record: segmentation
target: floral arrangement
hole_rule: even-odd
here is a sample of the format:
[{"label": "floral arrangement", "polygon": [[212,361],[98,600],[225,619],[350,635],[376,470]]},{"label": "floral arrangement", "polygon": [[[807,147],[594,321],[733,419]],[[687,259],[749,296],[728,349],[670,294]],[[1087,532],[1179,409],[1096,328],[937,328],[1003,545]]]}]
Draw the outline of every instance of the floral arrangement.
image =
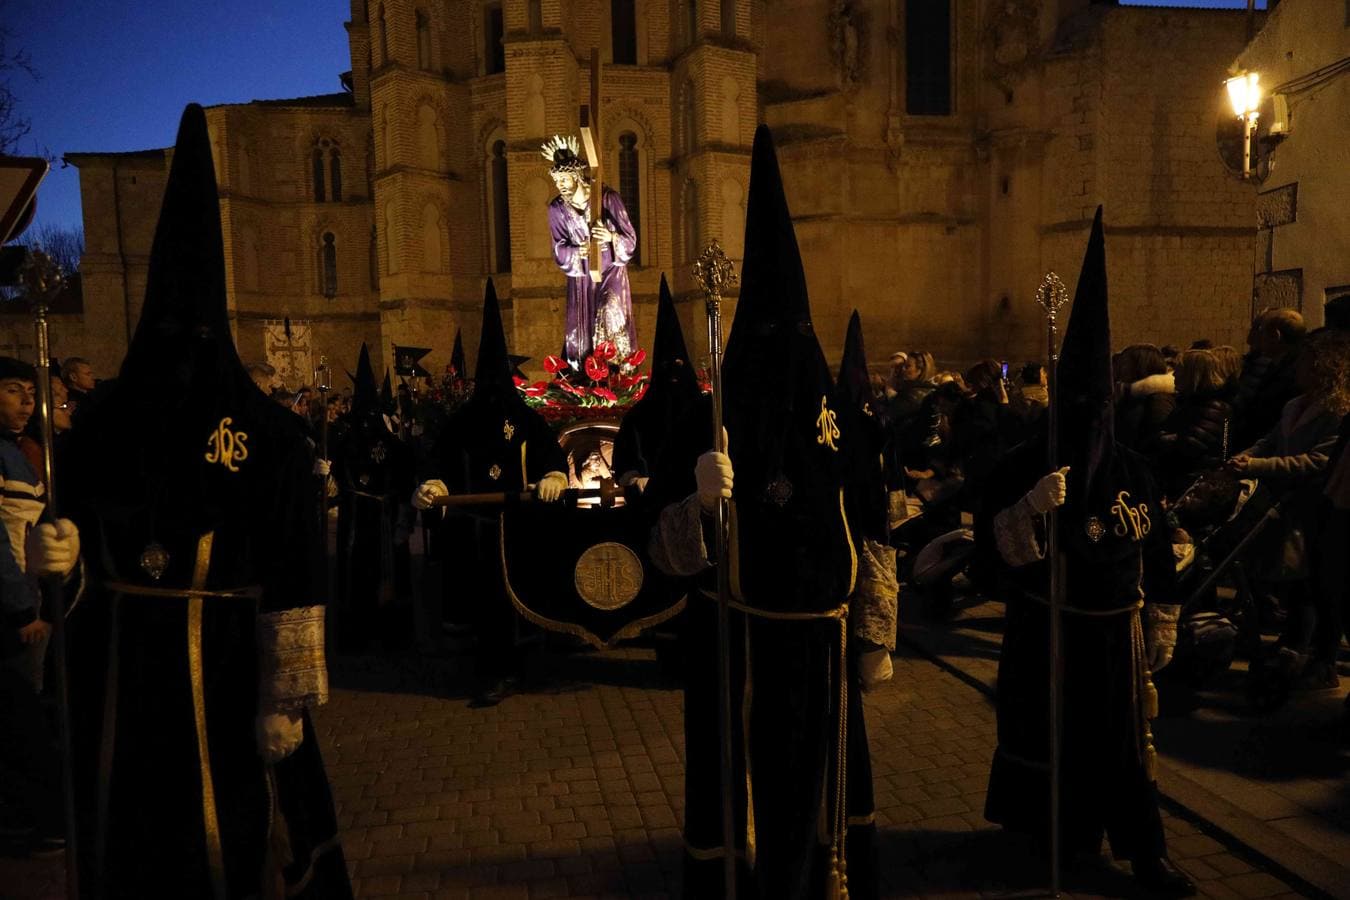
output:
[{"label": "floral arrangement", "polygon": [[556,356],[549,356],[544,359],[544,370],[553,377],[551,381],[530,382],[518,376],[513,380],[528,405],[539,410],[550,421],[569,419],[620,415],[643,396],[647,390],[649,375],[637,373],[647,357],[646,350],[639,349],[620,359],[616,346],[610,342],[600,342],[580,366]]}]

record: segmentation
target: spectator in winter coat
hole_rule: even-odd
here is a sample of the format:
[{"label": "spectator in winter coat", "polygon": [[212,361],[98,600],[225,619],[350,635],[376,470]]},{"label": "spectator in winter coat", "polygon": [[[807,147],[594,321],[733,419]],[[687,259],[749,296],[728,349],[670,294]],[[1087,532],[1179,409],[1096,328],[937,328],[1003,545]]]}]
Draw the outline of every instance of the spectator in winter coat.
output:
[{"label": "spectator in winter coat", "polygon": [[1286,404],[1277,427],[1228,463],[1237,473],[1266,481],[1280,493],[1283,541],[1264,573],[1268,580],[1282,582],[1289,615],[1275,663],[1291,677],[1303,671],[1310,660],[1314,665],[1310,673],[1321,687],[1336,687],[1334,663],[1340,636],[1329,627],[1318,628],[1319,618],[1325,626],[1337,618],[1322,606],[1332,600],[1316,588],[1316,561],[1307,549],[1318,546],[1321,522],[1316,514],[1327,477],[1329,457],[1337,445],[1342,418],[1350,411],[1350,341],[1343,332],[1323,328],[1309,336],[1295,366],[1296,384],[1303,393]]},{"label": "spectator in winter coat", "polygon": [[1276,308],[1264,311],[1253,321],[1248,337],[1249,352],[1244,363],[1234,404],[1233,446],[1250,446],[1277,425],[1285,405],[1299,393],[1295,380],[1295,364],[1299,347],[1307,331],[1301,313],[1289,308]]},{"label": "spectator in winter coat", "polygon": [[1113,358],[1113,372],[1118,385],[1119,398],[1116,405],[1116,441],[1150,459],[1154,458],[1159,450],[1163,424],[1172,412],[1176,402],[1173,376],[1168,370],[1166,361],[1160,349],[1152,344],[1136,344],[1123,349]]},{"label": "spectator in winter coat", "polygon": [[1212,350],[1189,350],[1183,354],[1174,373],[1177,395],[1176,407],[1163,426],[1158,463],[1167,495],[1178,496],[1202,473],[1216,469],[1222,465],[1227,455],[1232,409],[1229,399],[1231,392],[1223,373],[1220,360]]}]

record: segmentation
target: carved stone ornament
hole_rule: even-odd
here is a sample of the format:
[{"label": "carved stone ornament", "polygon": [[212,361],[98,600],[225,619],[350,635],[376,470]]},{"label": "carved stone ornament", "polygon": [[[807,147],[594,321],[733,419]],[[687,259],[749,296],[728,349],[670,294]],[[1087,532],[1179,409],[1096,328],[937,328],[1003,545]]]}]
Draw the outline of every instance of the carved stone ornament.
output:
[{"label": "carved stone ornament", "polygon": [[831,53],[841,87],[850,88],[860,84],[867,69],[869,36],[869,17],[857,0],[833,0],[828,17],[828,24],[831,43]]},{"label": "carved stone ornament", "polygon": [[982,36],[990,79],[1005,90],[1010,90],[1032,68],[1039,62],[1042,50],[1038,34],[1039,3],[1034,0],[1004,0],[992,8],[989,22]]}]

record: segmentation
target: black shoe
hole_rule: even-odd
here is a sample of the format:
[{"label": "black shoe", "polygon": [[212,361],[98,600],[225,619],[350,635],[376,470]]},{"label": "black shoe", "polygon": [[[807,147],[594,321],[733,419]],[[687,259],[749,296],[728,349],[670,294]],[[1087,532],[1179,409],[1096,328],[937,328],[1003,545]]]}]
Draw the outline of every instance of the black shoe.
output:
[{"label": "black shoe", "polygon": [[1152,894],[1162,897],[1187,897],[1195,895],[1197,889],[1194,883],[1171,864],[1165,857],[1132,861],[1132,870],[1135,880]]},{"label": "black shoe", "polygon": [[475,694],[470,703],[470,708],[483,708],[494,707],[507,697],[516,692],[518,685],[518,679],[514,677],[504,677],[490,687]]}]

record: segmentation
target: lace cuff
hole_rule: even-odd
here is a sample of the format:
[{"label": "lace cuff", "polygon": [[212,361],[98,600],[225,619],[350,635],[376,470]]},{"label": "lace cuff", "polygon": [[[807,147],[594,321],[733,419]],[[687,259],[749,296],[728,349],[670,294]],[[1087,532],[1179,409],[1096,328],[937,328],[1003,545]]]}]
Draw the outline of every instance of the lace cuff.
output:
[{"label": "lace cuff", "polygon": [[1035,518],[1039,518],[1024,497],[1012,506],[999,512],[994,518],[994,533],[999,554],[1009,566],[1022,567],[1042,560],[1046,552],[1038,537]]},{"label": "lace cuff", "polygon": [[322,705],[328,701],[328,681],[324,645],[325,608],[320,605],[282,610],[260,615],[257,624],[257,637],[259,657],[259,708],[279,711]]},{"label": "lace cuff", "polygon": [[850,604],[852,635],[892,651],[896,646],[897,602],[899,587],[896,571],[896,549],[869,539],[860,544],[858,580],[856,589]]},{"label": "lace cuff", "polygon": [[667,506],[661,512],[649,542],[649,550],[653,564],[668,576],[686,577],[700,573],[711,565],[704,539],[701,507],[698,494],[692,494],[681,501]]},{"label": "lace cuff", "polygon": [[1181,608],[1180,604],[1147,603],[1144,608],[1144,614],[1147,627],[1146,631],[1150,646],[1161,645],[1174,648],[1177,642],[1178,625]]}]

